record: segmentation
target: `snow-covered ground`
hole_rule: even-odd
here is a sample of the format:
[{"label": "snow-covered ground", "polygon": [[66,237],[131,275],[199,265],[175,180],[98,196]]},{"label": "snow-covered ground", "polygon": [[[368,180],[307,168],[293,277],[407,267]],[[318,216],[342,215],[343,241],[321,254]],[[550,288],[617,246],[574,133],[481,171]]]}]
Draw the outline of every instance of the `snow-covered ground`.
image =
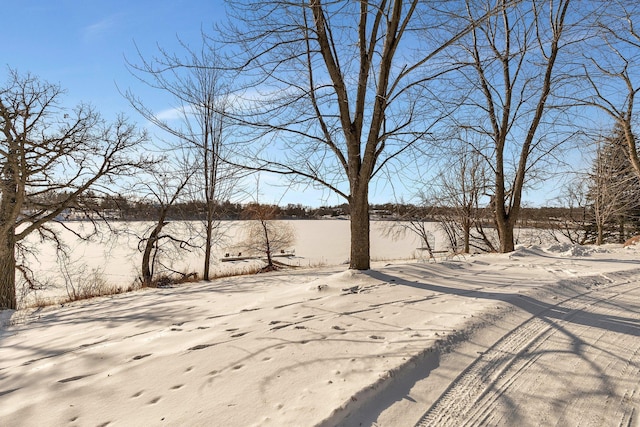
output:
[{"label": "snow-covered ground", "polygon": [[81,426],[263,426],[364,425],[405,426],[448,425],[637,425],[640,408],[640,248],[610,245],[599,249],[557,245],[553,247],[520,247],[513,253],[459,257],[431,262],[377,262],[369,272],[345,271],[345,265],[229,278],[207,283],[188,284],[166,289],[153,289],[38,309],[0,313],[0,426],[76,425]]}]

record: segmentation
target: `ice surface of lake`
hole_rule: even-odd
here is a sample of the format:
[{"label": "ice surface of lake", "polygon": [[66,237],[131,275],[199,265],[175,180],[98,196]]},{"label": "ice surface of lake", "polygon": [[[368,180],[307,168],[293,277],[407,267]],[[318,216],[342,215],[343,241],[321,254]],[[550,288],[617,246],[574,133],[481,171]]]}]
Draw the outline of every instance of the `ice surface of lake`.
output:
[{"label": "ice surface of lake", "polygon": [[[125,224],[114,224],[117,229],[128,230],[105,241],[81,242],[69,230],[62,233],[71,253],[71,270],[90,272],[96,270],[111,284],[119,286],[127,286],[137,279],[140,269],[141,253],[138,247],[139,237],[152,223],[136,222]],[[288,262],[301,267],[344,264],[349,262],[350,240],[350,222],[346,220],[286,220],[295,229],[296,240],[291,249],[295,250],[295,257]],[[422,254],[416,249],[421,246],[420,239],[415,235],[409,232],[400,238],[389,237],[384,230],[394,223],[387,221],[371,221],[371,260],[392,260],[417,258]],[[243,221],[224,221],[221,226],[225,237],[214,250],[212,272],[245,269],[250,262],[229,263],[220,261],[227,252],[237,256],[238,244],[243,238]],[[31,236],[31,242],[36,244],[36,257],[29,258],[29,264],[37,277],[61,284],[60,269],[52,246],[38,243],[35,236]],[[185,252],[169,251],[174,259],[165,259],[166,263],[176,270],[202,273],[203,253],[199,251]],[[437,225],[432,223],[438,249],[445,247],[444,235],[436,230]],[[173,227],[199,227],[200,223],[172,223]],[[75,231],[87,225],[81,222],[71,222],[66,224]],[[172,229],[168,226],[167,231]]]}]

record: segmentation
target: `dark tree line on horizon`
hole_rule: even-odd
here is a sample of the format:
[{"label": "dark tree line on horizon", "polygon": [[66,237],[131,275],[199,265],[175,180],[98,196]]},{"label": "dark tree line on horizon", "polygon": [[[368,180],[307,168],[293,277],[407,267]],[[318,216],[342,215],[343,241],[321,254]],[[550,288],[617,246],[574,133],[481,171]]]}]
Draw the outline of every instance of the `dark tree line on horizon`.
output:
[{"label": "dark tree line on horizon", "polygon": [[[79,205],[72,207],[59,218],[64,221],[82,220],[93,216],[113,221],[148,221],[157,219],[158,205],[144,199],[128,198],[121,195],[107,195],[99,197],[90,193],[79,199]],[[421,205],[398,203],[384,203],[382,204],[371,204],[369,208],[372,219],[378,220],[401,221],[408,220],[435,221],[442,216],[450,216],[455,207],[450,206],[421,204]],[[315,207],[289,203],[285,205],[258,204],[272,209],[273,219],[330,219],[335,218],[344,219],[350,215],[348,203]],[[547,207],[523,207],[519,225],[526,227],[547,227],[549,222],[570,216],[572,206],[549,206]],[[203,201],[174,202],[168,211],[167,219],[179,221],[201,220],[205,218],[206,205]],[[216,204],[217,220],[244,220],[250,217],[247,213],[253,210],[256,202],[244,203],[226,201]],[[493,216],[487,214],[484,221],[489,224]],[[77,209],[78,215],[73,215],[74,209]]]}]

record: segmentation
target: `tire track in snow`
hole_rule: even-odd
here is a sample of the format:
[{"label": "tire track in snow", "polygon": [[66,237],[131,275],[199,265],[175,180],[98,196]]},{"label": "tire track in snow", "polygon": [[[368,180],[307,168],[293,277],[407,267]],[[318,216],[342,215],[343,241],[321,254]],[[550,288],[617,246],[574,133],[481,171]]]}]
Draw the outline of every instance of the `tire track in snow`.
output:
[{"label": "tire track in snow", "polygon": [[[547,341],[559,333],[558,323],[569,322],[590,307],[606,307],[598,312],[599,316],[616,314],[629,315],[611,301],[638,289],[638,282],[628,281],[633,272],[620,272],[604,278],[615,283],[601,287],[597,287],[548,307],[528,319],[503,337],[468,366],[423,415],[415,427],[438,426],[494,425],[504,422],[502,414],[494,410],[504,395],[513,393],[515,388],[527,387],[526,383],[533,380],[526,375],[545,352],[552,347]],[[620,402],[606,403],[609,410],[603,419],[589,420],[588,406],[593,401],[583,399],[572,403],[581,403],[583,420],[572,420],[583,425],[597,425],[603,421],[608,425],[630,425],[636,415],[629,404],[638,397],[638,383],[624,390]],[[639,373],[640,346],[637,339],[631,340],[622,334],[617,340],[626,340],[629,355],[623,365],[612,375],[622,378],[638,378]],[[579,324],[578,332],[585,332],[591,326]],[[552,313],[551,319],[545,317]],[[609,390],[609,395],[616,394]]]}]

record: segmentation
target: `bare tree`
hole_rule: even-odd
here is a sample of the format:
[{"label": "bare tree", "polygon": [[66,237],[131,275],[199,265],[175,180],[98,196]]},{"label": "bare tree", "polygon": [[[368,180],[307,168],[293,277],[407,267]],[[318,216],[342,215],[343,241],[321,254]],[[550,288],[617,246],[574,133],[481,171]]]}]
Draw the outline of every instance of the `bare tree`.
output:
[{"label": "bare tree", "polygon": [[[500,12],[481,22],[460,44],[459,59],[462,63],[471,65],[461,70],[463,80],[470,82],[471,92],[457,114],[459,125],[479,135],[488,145],[476,148],[485,156],[488,164],[492,169],[494,178],[492,206],[500,242],[500,252],[509,252],[514,250],[514,229],[521,209],[523,190],[535,166],[549,158],[551,153],[568,138],[560,133],[563,123],[557,121],[564,111],[549,107],[555,89],[572,81],[558,63],[559,54],[571,44],[579,41],[567,23],[568,16],[576,17],[578,11],[570,9],[571,0],[549,1],[522,1],[507,9],[505,0],[497,2],[505,5]],[[477,22],[476,16],[494,8],[494,2],[485,0],[467,0],[468,22]]]},{"label": "bare tree", "polygon": [[593,235],[591,231],[594,222],[592,205],[590,205],[589,194],[589,188],[590,183],[588,177],[582,175],[571,181],[567,184],[559,197],[559,204],[567,208],[566,214],[556,218],[549,218],[549,224],[546,228],[550,231],[552,237],[555,237],[556,241],[560,241],[556,235],[556,233],[567,239],[572,243],[582,245],[593,241],[591,239]]},{"label": "bare tree", "polygon": [[222,200],[228,199],[235,190],[239,179],[238,173],[230,164],[223,162],[227,135],[227,117],[229,106],[229,78],[218,63],[221,59],[214,48],[203,35],[203,45],[199,51],[193,50],[180,41],[184,53],[184,57],[160,49],[159,55],[148,59],[139,53],[140,64],[128,63],[130,71],[146,84],[170,95],[173,101],[174,120],[168,120],[160,117],[146,106],[144,101],[138,97],[130,90],[126,92],[125,96],[137,111],[160,129],[179,140],[178,144],[187,144],[182,148],[194,151],[199,160],[196,165],[199,172],[191,180],[191,187],[199,187],[199,198],[204,200],[204,253],[203,280],[209,280],[212,253],[220,223],[218,209]]},{"label": "bare tree", "polygon": [[[156,207],[157,215],[152,225],[147,228],[139,238],[138,249],[142,252],[141,269],[141,281],[143,286],[152,286],[157,275],[157,269],[161,264],[161,256],[166,255],[167,249],[163,250],[163,244],[167,241],[174,256],[181,250],[193,250],[197,247],[190,236],[183,229],[173,230],[173,232],[164,232],[165,228],[169,223],[169,212],[184,193],[188,183],[194,174],[196,169],[187,164],[172,168],[166,165],[176,165],[177,162],[165,161],[162,168],[154,170],[151,174],[145,174],[137,184],[135,192],[150,201]],[[167,270],[166,264],[163,269]]]},{"label": "bare tree", "polygon": [[[0,88],[0,127],[2,131],[2,143],[0,150],[0,308],[16,309],[16,268],[25,275],[29,269],[16,262],[16,252],[25,238],[32,233],[39,233],[41,238],[52,240],[60,248],[61,242],[58,233],[51,225],[67,209],[83,209],[87,207],[82,196],[89,191],[106,191],[118,175],[131,175],[143,162],[133,157],[133,150],[147,137],[121,116],[112,123],[106,123],[89,105],[80,105],[73,110],[65,110],[61,104],[62,90],[58,85],[47,83],[30,74],[20,75],[16,70],[9,70],[7,82]],[[25,276],[27,281],[34,277]]]},{"label": "bare tree", "polygon": [[243,245],[248,251],[264,255],[266,259],[267,265],[262,271],[271,271],[277,269],[273,259],[274,255],[280,251],[284,251],[289,250],[291,246],[295,241],[295,232],[292,226],[285,222],[275,220],[275,214],[277,210],[277,206],[269,205],[262,205],[258,203],[251,203],[244,210],[247,221],[245,227],[246,236]]},{"label": "bare tree", "polygon": [[368,269],[370,265],[369,185],[395,160],[399,160],[420,142],[433,142],[431,134],[449,112],[441,102],[447,91],[436,83],[452,64],[440,60],[439,54],[470,30],[482,17],[458,27],[460,22],[450,10],[459,6],[457,2],[429,2],[409,0],[341,2],[314,0],[300,2],[243,0],[228,3],[238,26],[226,28],[230,45],[239,46],[235,59],[240,58],[243,79],[247,80],[247,91],[244,96],[246,114],[236,118],[254,132],[245,136],[246,141],[262,143],[262,151],[250,153],[245,167],[288,175],[296,182],[303,181],[333,191],[349,203],[351,226],[350,269]]},{"label": "bare tree", "polygon": [[455,252],[470,253],[471,247],[484,251],[495,251],[494,241],[485,231],[484,227],[489,218],[486,213],[487,208],[482,205],[489,184],[486,174],[486,163],[477,151],[471,150],[469,145],[456,146],[448,156],[450,160],[432,181],[433,185],[419,196],[423,203],[403,215],[400,222],[390,224],[387,233],[394,237],[399,237],[401,230],[411,231],[420,237],[424,248],[432,257],[434,249],[428,240],[433,237],[428,224],[435,221],[447,237],[449,249]]},{"label": "bare tree", "polygon": [[[439,206],[447,207],[448,215],[442,215],[440,219],[441,227],[447,231],[452,249],[456,250],[459,245],[458,241],[461,240],[463,253],[469,253],[471,248],[472,236],[474,228],[477,232],[475,240],[484,242],[484,250],[494,251],[493,244],[485,232],[483,225],[483,215],[484,210],[481,204],[486,197],[489,184],[486,168],[486,163],[478,151],[464,144],[451,154],[452,162],[447,164],[445,169],[440,173],[437,179],[439,190],[436,200]],[[478,247],[477,242],[474,246]]]},{"label": "bare tree", "polygon": [[432,209],[428,206],[422,206],[408,205],[402,215],[396,215],[396,220],[386,222],[382,229],[385,236],[397,240],[404,238],[408,232],[415,235],[420,239],[420,247],[416,249],[422,251],[427,251],[429,258],[433,258],[435,249],[435,235],[433,234],[431,224],[433,224],[432,213]]},{"label": "bare tree", "polygon": [[639,207],[638,196],[640,192],[640,182],[629,160],[628,148],[624,131],[619,124],[612,138],[605,138],[598,141],[598,147],[591,180],[590,197],[592,202],[597,232],[595,244],[599,245],[605,243],[605,233],[613,223],[618,236],[618,242],[622,243],[626,240],[625,233],[625,225],[631,212]]},{"label": "bare tree", "polygon": [[620,1],[612,1],[607,5],[606,12],[601,14],[597,25],[600,37],[591,41],[584,66],[584,79],[587,84],[586,93],[581,92],[577,102],[596,108],[610,117],[623,132],[629,159],[636,173],[640,177],[640,159],[633,129],[637,124],[638,117],[635,108],[635,100],[640,88],[640,77],[636,71],[640,65],[640,34],[636,28],[640,23],[640,6],[634,2]]}]

